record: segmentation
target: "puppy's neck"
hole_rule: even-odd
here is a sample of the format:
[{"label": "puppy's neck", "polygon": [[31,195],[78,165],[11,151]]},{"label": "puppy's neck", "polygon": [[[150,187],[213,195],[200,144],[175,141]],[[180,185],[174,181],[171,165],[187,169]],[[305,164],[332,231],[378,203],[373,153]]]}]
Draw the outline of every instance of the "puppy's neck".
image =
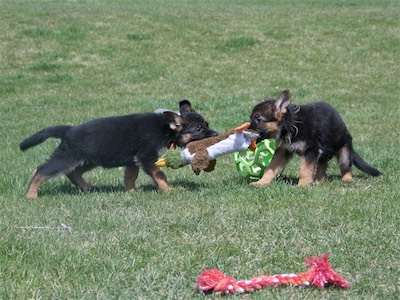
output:
[{"label": "puppy's neck", "polygon": [[281,127],[280,133],[277,139],[277,142],[281,141],[281,143],[285,143],[285,144],[289,145],[292,143],[292,139],[296,137],[298,134],[299,130],[296,124],[300,122],[297,117],[297,113],[299,112],[301,108],[299,105],[294,105],[292,104],[288,106],[288,110],[284,117]]}]

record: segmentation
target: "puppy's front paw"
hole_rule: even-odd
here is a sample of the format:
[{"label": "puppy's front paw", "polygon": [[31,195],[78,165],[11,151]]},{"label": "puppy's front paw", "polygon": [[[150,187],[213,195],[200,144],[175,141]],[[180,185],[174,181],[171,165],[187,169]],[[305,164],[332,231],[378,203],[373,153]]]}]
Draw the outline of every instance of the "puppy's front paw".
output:
[{"label": "puppy's front paw", "polygon": [[92,193],[96,193],[100,192],[100,188],[96,186],[92,186],[88,187],[88,192]]},{"label": "puppy's front paw", "polygon": [[254,182],[250,183],[251,186],[259,188],[263,188],[267,186],[268,184],[263,182],[261,180]]},{"label": "puppy's front paw", "polygon": [[307,187],[312,186],[313,182],[314,181],[304,180],[299,180],[298,186],[301,187]]},{"label": "puppy's front paw", "polygon": [[174,188],[170,187],[172,186],[167,185],[166,186],[160,187],[159,188],[160,191],[165,192],[170,192],[174,190]]}]

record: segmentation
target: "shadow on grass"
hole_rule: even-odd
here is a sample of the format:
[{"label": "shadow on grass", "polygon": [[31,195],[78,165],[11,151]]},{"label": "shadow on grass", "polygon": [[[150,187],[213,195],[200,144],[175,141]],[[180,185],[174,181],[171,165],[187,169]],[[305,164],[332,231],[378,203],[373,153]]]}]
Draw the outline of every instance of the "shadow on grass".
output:
[{"label": "shadow on grass", "polygon": [[[275,180],[279,183],[292,186],[297,186],[299,182],[299,178],[294,176],[279,175]],[[328,175],[323,182],[327,182],[331,183],[335,181],[341,181],[343,176],[339,175]],[[353,179],[366,179],[370,176],[364,174],[360,174],[356,175],[353,174]],[[256,181],[255,179],[251,180],[243,178],[239,178],[240,183],[241,182],[250,183]]]},{"label": "shadow on grass", "polygon": [[[128,193],[123,185],[95,185],[94,191],[87,192],[83,191],[71,184],[67,182],[59,184],[54,184],[51,186],[43,188],[39,193],[39,196],[44,196],[69,195],[76,195],[92,193],[105,194],[124,193]],[[207,187],[207,184],[200,183],[183,180],[170,181],[170,185],[175,189],[183,189],[187,191],[197,191]],[[150,183],[148,184],[143,184],[136,187],[139,192],[150,192],[157,191],[156,185]]]},{"label": "shadow on grass", "polygon": [[[124,193],[128,193],[123,185],[96,185],[94,191],[90,192],[85,192],[67,182],[59,184],[55,184],[50,187],[43,188],[43,190],[38,194],[41,196],[54,196],[63,194],[68,195],[75,195],[91,193],[105,194]],[[185,180],[175,180],[170,182],[170,185],[175,189],[184,189],[182,190],[193,192],[211,187],[206,183],[189,181]],[[292,186],[297,186],[299,181],[299,177],[280,175],[275,180],[281,184]],[[154,184],[148,183],[150,184],[142,184],[137,187],[138,192],[149,192],[158,191]],[[341,175],[328,175],[324,182],[328,182],[341,181]],[[243,183],[247,185],[251,182],[257,181],[238,177],[238,182]],[[363,174],[353,175],[353,179],[365,179],[369,177]]]},{"label": "shadow on grass", "polygon": [[[282,175],[280,175],[274,180],[281,183],[294,186],[298,184],[299,179],[295,177]],[[258,180],[256,179],[250,179],[241,177],[237,180],[240,182],[243,182],[247,184],[249,184],[252,182],[254,182]]]},{"label": "shadow on grass", "polygon": [[[276,180],[282,183],[294,186],[297,186],[299,182],[299,177],[281,175],[279,176],[278,176]],[[341,175],[329,175],[321,182],[328,182],[330,183],[336,181],[341,181],[342,177]],[[366,178],[368,177],[361,174],[362,175],[354,175],[353,173],[353,177],[354,179],[361,178]]]}]

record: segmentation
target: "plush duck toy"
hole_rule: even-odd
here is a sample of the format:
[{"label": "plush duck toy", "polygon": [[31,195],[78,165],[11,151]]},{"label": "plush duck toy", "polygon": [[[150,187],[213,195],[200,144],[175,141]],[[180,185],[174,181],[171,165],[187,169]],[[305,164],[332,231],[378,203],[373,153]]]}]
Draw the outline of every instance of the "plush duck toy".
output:
[{"label": "plush duck toy", "polygon": [[213,171],[215,166],[217,157],[249,148],[254,150],[256,148],[255,143],[260,134],[248,129],[251,123],[247,122],[236,128],[224,134],[188,143],[184,150],[170,149],[155,163],[156,166],[161,167],[167,166],[175,169],[190,164],[195,174],[199,175],[202,170],[208,172]]}]

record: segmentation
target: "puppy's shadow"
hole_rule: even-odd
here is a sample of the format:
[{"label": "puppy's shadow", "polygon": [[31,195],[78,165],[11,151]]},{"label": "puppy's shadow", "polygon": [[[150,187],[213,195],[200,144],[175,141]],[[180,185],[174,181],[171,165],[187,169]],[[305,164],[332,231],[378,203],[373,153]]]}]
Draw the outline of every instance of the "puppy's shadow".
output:
[{"label": "puppy's shadow", "polygon": [[277,181],[279,181],[285,184],[289,185],[294,186],[298,185],[299,179],[299,178],[292,176],[280,175],[277,177]]},{"label": "puppy's shadow", "polygon": [[[290,176],[282,174],[281,174],[274,180],[280,183],[292,186],[297,186],[299,182],[299,178],[295,176]],[[329,175],[321,182],[328,182],[341,181],[342,178],[341,175]],[[243,178],[241,178],[240,181],[250,183],[255,181],[257,180],[250,180]],[[363,176],[357,176],[353,175],[354,178],[361,177]]]},{"label": "puppy's shadow", "polygon": [[[298,178],[291,176],[279,175],[275,180],[275,181],[280,182],[284,184],[295,186],[298,184],[299,180]],[[243,182],[249,184],[253,182],[257,181],[257,179],[253,179],[239,178],[238,181]]]},{"label": "puppy's shadow", "polygon": [[120,193],[126,191],[123,185],[98,185],[94,186],[94,191],[83,191],[71,184],[67,182],[59,184],[54,184],[48,187],[44,187],[39,191],[39,195],[46,196],[55,196],[64,194],[65,195],[78,195],[96,193],[100,194],[103,193],[109,194],[116,193]]},{"label": "puppy's shadow", "polygon": [[[59,184],[55,184],[50,187],[44,187],[39,193],[39,195],[55,196],[63,194],[66,195],[76,195],[93,193],[102,194],[128,193],[123,185],[96,185],[94,191],[86,192],[88,191],[82,191],[78,188],[71,184],[67,182]],[[175,189],[181,189],[192,192],[200,190],[206,188],[206,184],[199,183],[186,180],[175,180],[170,182],[170,185]],[[147,183],[145,184],[141,184],[137,186],[137,192],[149,192],[158,191],[155,185],[151,183]]]},{"label": "puppy's shadow", "polygon": [[[279,175],[276,180],[288,185],[297,186],[299,182],[299,178],[294,176]],[[336,174],[330,174],[332,175],[327,175],[325,179],[322,181],[320,182],[325,182],[332,183],[330,182],[340,181],[341,183],[342,177],[343,176]],[[358,175],[354,175],[353,173],[353,178],[365,178],[368,176]],[[316,181],[314,184],[317,183]]]},{"label": "puppy's shadow", "polygon": [[[299,177],[291,176],[287,176],[282,174],[278,176],[276,180],[288,185],[297,186],[299,182]],[[339,175],[327,175],[327,177],[321,182],[327,182],[340,181],[342,177]]]}]

